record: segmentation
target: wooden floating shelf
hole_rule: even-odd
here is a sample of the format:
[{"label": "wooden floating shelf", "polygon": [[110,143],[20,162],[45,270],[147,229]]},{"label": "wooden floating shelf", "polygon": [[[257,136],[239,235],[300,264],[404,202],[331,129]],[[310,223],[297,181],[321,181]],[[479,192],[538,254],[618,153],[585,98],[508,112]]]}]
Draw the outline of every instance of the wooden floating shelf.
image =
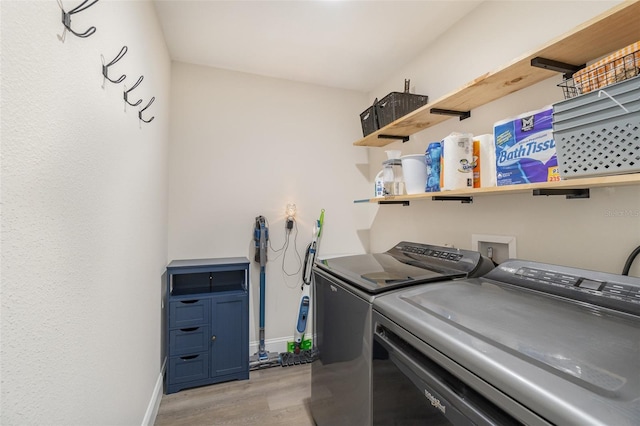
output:
[{"label": "wooden floating shelf", "polygon": [[602,187],[608,187],[632,185],[640,184],[640,173],[599,177],[564,180],[555,182],[548,182],[491,187],[434,192],[428,192],[417,194],[396,196],[376,197],[370,199],[356,200],[356,202],[383,203],[397,202],[398,203],[431,199],[433,197],[472,197],[484,195],[494,195],[520,193],[532,192],[540,189],[584,189]]},{"label": "wooden floating shelf", "polygon": [[595,18],[584,23],[565,35],[553,40],[541,48],[517,59],[500,69],[484,74],[461,88],[430,103],[402,117],[379,130],[357,141],[353,145],[358,146],[381,147],[393,142],[395,140],[378,136],[397,136],[400,140],[451,118],[446,115],[432,114],[431,109],[462,111],[469,111],[554,76],[558,72],[531,66],[532,59],[541,58],[576,65],[584,64],[640,40],[640,1],[634,0],[622,3]]}]

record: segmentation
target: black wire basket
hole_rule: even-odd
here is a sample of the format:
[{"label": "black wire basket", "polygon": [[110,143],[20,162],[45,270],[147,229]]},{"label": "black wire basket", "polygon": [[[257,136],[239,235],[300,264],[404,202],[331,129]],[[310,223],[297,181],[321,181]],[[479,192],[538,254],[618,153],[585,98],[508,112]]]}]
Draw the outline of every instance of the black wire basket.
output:
[{"label": "black wire basket", "polygon": [[565,80],[557,86],[563,89],[564,98],[569,99],[593,91],[601,89],[612,84],[626,80],[636,76],[640,74],[640,49],[611,59],[606,58],[602,61],[596,63],[575,73],[571,78]]}]

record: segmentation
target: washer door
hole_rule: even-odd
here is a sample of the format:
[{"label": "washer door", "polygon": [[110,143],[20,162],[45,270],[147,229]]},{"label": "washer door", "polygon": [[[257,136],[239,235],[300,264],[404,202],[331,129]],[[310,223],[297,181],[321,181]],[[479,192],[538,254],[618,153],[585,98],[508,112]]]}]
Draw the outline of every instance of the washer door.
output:
[{"label": "washer door", "polygon": [[374,314],[375,326],[373,357],[373,425],[401,424],[458,425],[519,425],[520,423],[419,350],[390,329],[394,326],[381,316]]},{"label": "washer door", "polygon": [[640,414],[640,347],[639,342],[640,318],[629,315],[480,278],[419,286],[375,298],[374,308],[422,343],[473,375],[479,383],[470,383],[484,395],[491,395],[492,400],[508,399],[519,404],[505,410],[511,413],[519,412],[519,405],[555,424],[636,425]]}]

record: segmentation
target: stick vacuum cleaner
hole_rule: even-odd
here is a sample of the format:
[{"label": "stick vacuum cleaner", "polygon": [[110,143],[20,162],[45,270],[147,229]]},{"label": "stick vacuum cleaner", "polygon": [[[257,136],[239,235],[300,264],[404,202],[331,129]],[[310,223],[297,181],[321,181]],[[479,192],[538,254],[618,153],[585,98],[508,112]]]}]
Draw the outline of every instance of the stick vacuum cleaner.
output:
[{"label": "stick vacuum cleaner", "polygon": [[268,230],[266,224],[266,219],[262,216],[257,216],[255,222],[254,236],[255,248],[256,249],[254,260],[260,264],[260,295],[259,318],[259,347],[257,353],[250,357],[249,364],[251,370],[256,369],[276,366],[280,364],[280,359],[279,354],[265,351],[265,297],[267,250]]},{"label": "stick vacuum cleaner", "polygon": [[308,246],[306,252],[303,273],[303,282],[301,288],[302,292],[292,347],[289,350],[290,352],[280,354],[282,366],[295,365],[313,362],[315,358],[315,351],[310,346],[310,340],[305,340],[305,336],[310,306],[310,292],[312,281],[312,269],[317,255],[324,219],[324,209],[322,209],[320,216],[314,227],[312,241]]}]

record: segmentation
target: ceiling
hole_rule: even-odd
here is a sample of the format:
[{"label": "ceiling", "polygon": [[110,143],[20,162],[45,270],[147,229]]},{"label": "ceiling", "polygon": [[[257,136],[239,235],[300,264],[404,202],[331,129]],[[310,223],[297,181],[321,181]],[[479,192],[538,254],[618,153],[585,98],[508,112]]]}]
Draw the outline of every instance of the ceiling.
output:
[{"label": "ceiling", "polygon": [[436,38],[478,5],[482,1],[440,0],[405,1],[393,0],[367,1],[322,0],[256,1],[230,0],[226,1],[154,0],[157,12],[172,60],[326,86],[368,92],[372,90],[421,52]]}]

